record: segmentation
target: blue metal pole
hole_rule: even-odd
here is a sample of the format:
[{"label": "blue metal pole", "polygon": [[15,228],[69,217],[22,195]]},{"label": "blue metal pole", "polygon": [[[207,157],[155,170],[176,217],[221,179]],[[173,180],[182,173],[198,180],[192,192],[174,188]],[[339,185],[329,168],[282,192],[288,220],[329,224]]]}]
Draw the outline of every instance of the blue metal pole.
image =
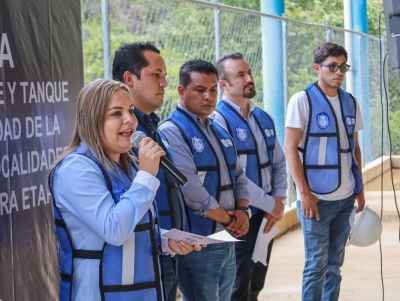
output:
[{"label": "blue metal pole", "polygon": [[[373,158],[371,152],[371,127],[370,120],[369,97],[369,75],[368,52],[368,41],[366,37],[357,35],[353,35],[353,66],[355,70],[354,75],[354,95],[359,102],[361,107],[364,124],[364,130],[358,135],[360,147],[362,148],[363,160],[364,163],[372,162]],[[358,31],[367,34],[368,32],[367,5],[367,0],[351,0],[352,10],[352,26],[354,31]]]},{"label": "blue metal pole", "polygon": [[[276,134],[280,143],[283,144],[284,138],[284,122],[285,118],[284,95],[284,75],[283,71],[286,66],[284,66],[284,62],[283,53],[286,53],[283,46],[282,21],[263,17],[261,18],[262,64],[263,88],[263,106],[265,110],[273,116],[275,122]],[[284,13],[284,0],[261,0],[261,12],[263,13],[280,16]]]}]

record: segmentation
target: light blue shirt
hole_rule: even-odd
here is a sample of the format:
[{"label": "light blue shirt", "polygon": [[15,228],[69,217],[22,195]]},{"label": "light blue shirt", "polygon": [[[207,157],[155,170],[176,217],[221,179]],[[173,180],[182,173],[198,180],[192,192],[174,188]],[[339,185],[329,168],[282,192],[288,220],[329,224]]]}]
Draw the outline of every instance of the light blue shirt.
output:
[{"label": "light blue shirt", "polygon": [[[275,163],[274,170],[271,165],[267,168],[261,169],[262,177],[262,189],[249,179],[250,203],[251,205],[269,213],[273,210],[275,203],[273,196],[286,196],[287,182],[286,161],[284,153],[277,138],[275,138],[274,165]],[[269,158],[268,154],[267,145],[261,130],[258,126],[254,116],[254,112],[256,107],[249,99],[249,110],[247,120],[250,127],[259,147],[258,152],[261,164],[269,162]],[[214,112],[215,116],[215,122],[226,128],[226,121],[218,112]],[[240,107],[224,96],[224,100],[236,110],[242,116],[242,111]]]},{"label": "light blue shirt", "polygon": [[[225,210],[235,210],[237,199],[242,198],[249,200],[250,195],[248,187],[248,180],[245,174],[239,159],[237,160],[236,177],[236,191],[234,196],[233,190],[221,191],[219,202],[208,193],[197,174],[194,158],[189,147],[186,143],[180,131],[172,122],[166,121],[158,127],[168,139],[169,145],[173,152],[175,165],[185,174],[188,179],[188,184],[181,188],[187,206],[197,215],[205,216],[207,211],[218,208],[220,206]],[[211,128],[213,117],[211,114],[207,119],[206,124],[196,115],[188,111],[179,104],[178,107],[186,112],[196,123],[204,134],[209,140],[214,147],[220,163],[221,185],[227,185],[231,184],[228,168],[227,168],[222,150],[220,148],[218,141]],[[221,223],[217,223],[216,232],[224,229]]]},{"label": "light blue shirt", "polygon": [[[101,250],[105,242],[112,245],[120,246],[132,235],[135,227],[140,221],[148,210],[153,208],[152,204],[156,192],[159,186],[159,179],[144,171],[139,171],[136,175],[134,170],[132,171],[134,179],[130,188],[121,196],[120,201],[116,204],[106,185],[103,175],[97,164],[90,159],[78,154],[72,154],[67,156],[54,172],[52,187],[56,203],[67,226],[74,249],[93,250]],[[83,260],[75,259],[74,264],[73,291],[75,296],[79,296],[79,300],[100,300],[99,287],[99,262],[95,260]],[[162,250],[171,253],[168,247],[168,240],[162,236]]]}]

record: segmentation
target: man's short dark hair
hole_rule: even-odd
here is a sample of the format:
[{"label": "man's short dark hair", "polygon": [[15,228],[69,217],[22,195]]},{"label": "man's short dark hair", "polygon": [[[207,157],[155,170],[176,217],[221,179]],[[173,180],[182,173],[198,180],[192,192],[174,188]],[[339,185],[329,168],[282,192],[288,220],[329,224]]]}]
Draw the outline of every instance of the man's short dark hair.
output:
[{"label": "man's short dark hair", "polygon": [[208,75],[213,74],[215,74],[218,80],[218,73],[216,68],[212,63],[199,59],[194,59],[188,61],[182,65],[180,69],[179,80],[179,85],[184,86],[185,90],[191,81],[191,73],[197,72],[200,73],[204,73]]},{"label": "man's short dark hair", "polygon": [[323,63],[326,59],[327,57],[331,56],[335,57],[339,56],[344,55],[347,62],[348,55],[346,50],[341,46],[337,44],[330,42],[325,42],[315,47],[315,48],[313,52],[314,58],[314,62],[315,64],[319,64]]},{"label": "man's short dark hair", "polygon": [[157,48],[153,42],[135,42],[133,43],[121,45],[115,53],[115,56],[113,62],[113,68],[112,73],[113,79],[123,82],[123,74],[128,71],[135,75],[139,80],[140,78],[141,70],[150,64],[144,56],[143,52],[147,50],[156,52],[156,53],[160,54],[160,50]]},{"label": "man's short dark hair", "polygon": [[219,58],[216,63],[216,67],[218,71],[219,78],[227,81],[230,83],[228,78],[226,75],[225,70],[225,66],[224,62],[229,59],[235,60],[239,60],[240,59],[244,60],[244,55],[238,52],[230,52],[232,53],[228,53]]}]

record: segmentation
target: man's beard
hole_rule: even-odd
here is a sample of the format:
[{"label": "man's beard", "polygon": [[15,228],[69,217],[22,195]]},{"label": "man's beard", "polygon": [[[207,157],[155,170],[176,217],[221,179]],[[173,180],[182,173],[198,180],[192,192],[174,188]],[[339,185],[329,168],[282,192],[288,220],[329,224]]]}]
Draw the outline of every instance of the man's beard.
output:
[{"label": "man's beard", "polygon": [[254,98],[255,94],[256,96],[256,91],[254,86],[253,85],[253,89],[246,92],[246,86],[244,89],[243,93],[243,97],[250,99]]}]

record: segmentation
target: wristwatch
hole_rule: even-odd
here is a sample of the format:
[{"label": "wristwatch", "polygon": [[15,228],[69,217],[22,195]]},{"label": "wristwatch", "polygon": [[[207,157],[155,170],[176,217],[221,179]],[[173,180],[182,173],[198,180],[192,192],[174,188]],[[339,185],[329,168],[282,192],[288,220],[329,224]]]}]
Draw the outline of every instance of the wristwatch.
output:
[{"label": "wristwatch", "polygon": [[247,215],[249,219],[250,220],[252,216],[252,212],[250,208],[245,206],[239,206],[235,209],[237,210],[241,210],[245,211],[245,212]]}]

